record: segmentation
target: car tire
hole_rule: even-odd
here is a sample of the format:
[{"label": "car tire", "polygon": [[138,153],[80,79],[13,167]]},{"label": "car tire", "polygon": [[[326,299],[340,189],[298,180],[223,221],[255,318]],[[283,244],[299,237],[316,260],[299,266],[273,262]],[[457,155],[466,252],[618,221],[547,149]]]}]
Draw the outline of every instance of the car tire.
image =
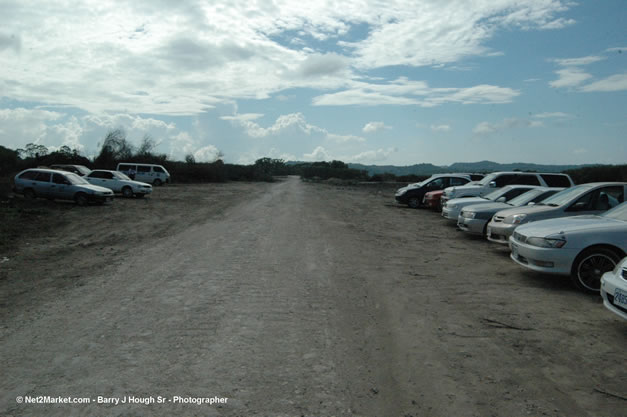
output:
[{"label": "car tire", "polygon": [[611,249],[603,247],[594,247],[585,250],[578,255],[573,264],[571,272],[571,279],[574,285],[580,290],[591,293],[599,293],[600,289],[600,279],[603,273],[613,270],[617,263],[620,261],[621,257],[617,252]]},{"label": "car tire", "polygon": [[122,188],[122,194],[125,198],[129,198],[133,196],[133,192],[131,188],[127,186]]},{"label": "car tire", "polygon": [[29,188],[25,189],[24,188],[23,194],[26,199],[32,200],[36,198],[36,195],[33,189]]},{"label": "car tire", "polygon": [[162,181],[159,179],[155,179],[153,183],[154,186],[160,186],[162,185]]},{"label": "car tire", "polygon": [[77,193],[74,198],[74,200],[78,206],[83,206],[87,205],[88,201],[88,198],[86,194],[81,192],[82,193]]},{"label": "car tire", "polygon": [[415,209],[419,207],[420,207],[420,199],[416,197],[411,197],[413,198],[409,198],[408,202],[408,206]]}]

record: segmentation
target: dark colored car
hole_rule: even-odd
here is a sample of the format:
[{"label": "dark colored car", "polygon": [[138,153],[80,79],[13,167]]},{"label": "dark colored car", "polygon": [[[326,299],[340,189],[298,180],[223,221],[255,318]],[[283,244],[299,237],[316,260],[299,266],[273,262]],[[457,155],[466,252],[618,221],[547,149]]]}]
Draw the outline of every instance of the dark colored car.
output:
[{"label": "dark colored car", "polygon": [[398,203],[407,205],[412,208],[417,208],[422,205],[424,196],[427,192],[442,190],[448,187],[465,185],[471,181],[471,176],[467,174],[436,174],[421,182],[409,185],[396,191],[395,199]]}]

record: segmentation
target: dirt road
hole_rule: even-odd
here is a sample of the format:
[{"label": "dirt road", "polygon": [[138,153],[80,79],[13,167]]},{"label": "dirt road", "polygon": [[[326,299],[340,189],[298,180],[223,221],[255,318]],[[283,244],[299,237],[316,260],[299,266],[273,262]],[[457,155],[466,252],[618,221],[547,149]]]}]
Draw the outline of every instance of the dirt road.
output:
[{"label": "dirt road", "polygon": [[[507,253],[484,241],[463,237],[434,213],[392,206],[392,188],[347,187],[305,183],[294,177],[271,184],[227,184],[160,188],[147,200],[117,200],[112,207],[76,208],[54,202],[57,224],[41,236],[33,233],[6,252],[8,261],[0,264],[2,307],[0,416],[94,415],[359,416],[603,416],[624,416],[627,393],[626,359],[627,325],[602,308],[600,299],[575,292],[567,280],[525,272],[510,261]],[[91,404],[19,404],[16,397],[86,397]],[[229,398],[222,404],[179,404],[174,398]],[[99,396],[128,402],[97,404]],[[128,403],[130,396],[135,400],[155,403]]]}]

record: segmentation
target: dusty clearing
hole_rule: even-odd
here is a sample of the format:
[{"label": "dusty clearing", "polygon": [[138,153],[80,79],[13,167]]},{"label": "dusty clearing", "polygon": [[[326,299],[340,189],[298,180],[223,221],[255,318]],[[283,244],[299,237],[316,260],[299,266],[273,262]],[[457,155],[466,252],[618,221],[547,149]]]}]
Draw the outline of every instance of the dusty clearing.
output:
[{"label": "dusty clearing", "polygon": [[[377,186],[348,187],[305,183],[293,177],[271,184],[219,184],[160,187],[148,199],[117,199],[112,206],[79,208],[71,204],[38,201],[19,213],[4,209],[2,219],[24,227],[17,244],[5,234],[0,250],[1,344],[0,416],[130,415],[407,416],[616,416],[625,415],[627,325],[604,309],[599,298],[575,292],[568,280],[525,272],[508,259],[508,253],[482,240],[464,237],[435,213],[393,206],[393,188]],[[166,398],[164,404],[19,404],[15,398],[27,396]],[[167,401],[175,397],[228,397],[226,404],[179,404]]]}]

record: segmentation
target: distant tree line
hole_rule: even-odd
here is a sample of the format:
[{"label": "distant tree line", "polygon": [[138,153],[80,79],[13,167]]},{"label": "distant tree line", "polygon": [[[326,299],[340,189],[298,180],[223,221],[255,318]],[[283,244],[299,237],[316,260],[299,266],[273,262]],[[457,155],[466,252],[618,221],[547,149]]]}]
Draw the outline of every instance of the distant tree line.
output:
[{"label": "distant tree line", "polygon": [[[138,146],[132,146],[123,129],[115,129],[106,134],[99,152],[92,160],[80,154],[78,150],[63,146],[51,152],[45,145],[30,143],[22,149],[13,150],[0,145],[0,176],[7,177],[27,168],[57,164],[71,164],[84,165],[90,168],[115,169],[120,162],[152,163],[162,165],[171,173],[174,182],[190,183],[195,182],[254,181],[272,181],[275,176],[298,175],[307,180],[325,180],[334,179],[356,181],[413,183],[425,179],[427,175],[396,175],[392,173],[378,173],[369,175],[367,170],[351,168],[343,161],[286,163],[283,159],[262,158],[249,165],[227,164],[222,161],[220,152],[215,162],[197,162],[192,154],[187,154],[184,161],[171,161],[167,155],[155,152],[156,142],[149,135],[144,136]],[[599,165],[566,170],[576,183],[604,181],[627,181],[627,165]],[[5,179],[0,183],[8,183]]]}]

